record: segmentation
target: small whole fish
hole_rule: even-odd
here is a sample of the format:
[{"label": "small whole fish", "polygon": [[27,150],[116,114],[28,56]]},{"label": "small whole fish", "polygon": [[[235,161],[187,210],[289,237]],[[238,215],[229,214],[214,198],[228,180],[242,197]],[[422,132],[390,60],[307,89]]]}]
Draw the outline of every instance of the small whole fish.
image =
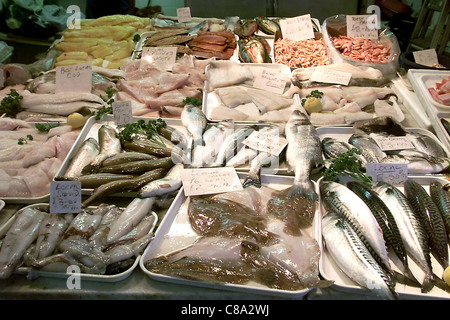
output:
[{"label": "small whole fish", "polygon": [[[328,158],[336,158],[339,154],[344,153],[350,150],[355,148],[355,147],[348,143],[344,141],[339,140],[335,138],[330,137],[326,137],[322,139],[322,147],[324,155]],[[362,156],[358,154],[354,154],[356,158],[360,160],[363,164],[367,163],[367,160]]]},{"label": "small whole fish", "polygon": [[432,174],[441,173],[449,169],[450,163],[446,158],[438,158],[430,156],[414,150],[403,150],[395,154],[392,154],[385,158],[380,162],[385,163],[403,163],[408,165],[408,174]]},{"label": "small whole fish", "polygon": [[207,124],[207,120],[205,116],[200,108],[191,104],[186,104],[181,115],[181,120],[183,124],[191,134],[193,139],[193,150],[197,146],[203,146],[203,140],[202,135],[206,128]]},{"label": "small whole fish", "polygon": [[176,164],[170,169],[165,177],[152,181],[146,185],[141,188],[139,194],[140,197],[145,198],[166,194],[174,191],[180,188],[182,183],[181,176],[181,172],[185,166],[182,164]]},{"label": "small whole fish", "polygon": [[162,136],[169,140],[176,145],[183,149],[187,147],[188,145],[188,140],[186,136],[182,132],[171,126],[165,125],[167,126],[158,128],[158,133]]},{"label": "small whole fish", "polygon": [[447,188],[449,185],[446,183],[441,182],[437,180],[435,180],[430,183],[430,195],[433,201],[438,208],[440,212],[446,229],[447,235],[447,242],[450,243],[450,195]]},{"label": "small whole fish", "polygon": [[382,162],[383,159],[387,157],[386,153],[379,147],[375,141],[370,135],[361,133],[355,133],[349,138],[348,142],[360,151],[362,156],[366,159],[366,162],[373,163],[377,163]]},{"label": "small whole fish", "polygon": [[102,161],[116,154],[121,153],[122,149],[120,140],[116,136],[117,132],[115,128],[109,125],[102,125],[98,132],[98,138],[100,149],[99,154],[86,166],[82,170],[82,174],[96,173],[101,165]]},{"label": "small whole fish", "polygon": [[261,182],[260,175],[262,167],[266,165],[275,163],[278,159],[278,157],[274,155],[270,154],[266,152],[260,152],[250,163],[250,169],[248,174],[246,178],[243,183],[243,188],[246,188],[250,186],[254,186],[260,188],[261,186]]},{"label": "small whole fish", "polygon": [[96,158],[100,151],[100,147],[96,139],[92,138],[89,138],[85,140],[80,148],[71,160],[71,161],[64,175],[65,177],[74,178],[81,176],[83,168],[93,161]]},{"label": "small whole fish", "polygon": [[417,132],[410,132],[405,135],[412,143],[417,150],[426,154],[439,158],[447,158],[447,154],[441,145],[433,138],[427,135],[422,134]]},{"label": "small whole fish", "polygon": [[100,173],[105,173],[128,174],[142,174],[146,172],[157,168],[161,168],[170,169],[174,164],[171,157],[162,157],[164,158],[159,158],[147,160],[143,160],[133,161],[127,163],[108,166],[102,167],[97,171]]},{"label": "small whole fish", "polygon": [[359,285],[368,289],[375,293],[384,299],[397,299],[398,295],[395,291],[395,284],[392,283],[391,278],[374,259],[364,244],[346,220],[338,217],[335,213],[327,212],[322,219],[322,235],[324,239],[327,250],[342,271]]},{"label": "small whole fish", "polygon": [[145,160],[149,160],[156,159],[157,157],[153,155],[148,154],[139,152],[122,152],[120,153],[112,156],[102,162],[101,167],[104,167],[116,165],[127,163],[133,161]]},{"label": "small whole fish", "polygon": [[91,174],[83,175],[77,178],[71,178],[56,176],[54,181],[77,181],[81,182],[82,189],[93,189],[98,187],[103,184],[118,180],[131,179],[135,178],[135,175],[127,174],[102,173],[95,173]]}]

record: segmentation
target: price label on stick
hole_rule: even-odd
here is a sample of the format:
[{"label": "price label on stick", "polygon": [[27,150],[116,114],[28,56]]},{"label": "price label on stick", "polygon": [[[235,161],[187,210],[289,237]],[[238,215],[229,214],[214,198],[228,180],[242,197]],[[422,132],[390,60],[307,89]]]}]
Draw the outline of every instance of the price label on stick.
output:
[{"label": "price label on stick", "polygon": [[81,211],[81,201],[82,197],[81,190],[81,182],[77,181],[55,181],[50,183],[50,213],[77,213]]},{"label": "price label on stick", "polygon": [[55,89],[55,93],[66,92],[92,92],[92,64],[84,64],[80,65],[62,66],[56,68]]},{"label": "price label on stick", "polygon": [[411,141],[409,141],[407,137],[401,136],[390,136],[386,137],[374,136],[373,138],[380,148],[384,151],[400,150],[409,149],[413,149],[415,148]]},{"label": "price label on stick", "polygon": [[114,102],[112,105],[114,120],[115,125],[119,126],[121,125],[125,125],[133,122],[132,108],[131,101],[121,101],[119,102]]},{"label": "price label on stick", "polygon": [[276,156],[278,156],[288,143],[287,139],[284,138],[279,135],[279,129],[273,130],[267,130],[255,131],[243,141],[243,145],[244,144],[255,150],[266,152]]},{"label": "price label on stick", "polygon": [[310,14],[299,16],[291,18],[287,18],[280,21],[280,27],[284,38],[289,39],[295,41],[299,41],[309,39],[311,39],[315,37],[311,19]]},{"label": "price label on stick", "polygon": [[413,54],[416,63],[419,64],[427,66],[434,66],[438,64],[439,64],[438,57],[435,49],[425,49],[427,50],[414,51]]},{"label": "price label on stick", "polygon": [[347,36],[354,38],[361,38],[377,40],[378,38],[377,17],[376,15],[346,15],[347,32]]},{"label": "price label on stick", "polygon": [[176,61],[177,49],[176,47],[144,47],[142,50],[142,58],[148,62],[157,66],[164,70],[171,70]]},{"label": "price label on stick", "polygon": [[324,68],[316,68],[311,75],[310,80],[312,81],[326,83],[335,84],[348,85],[351,79],[352,75],[351,73],[333,70],[328,69]]},{"label": "price label on stick", "polygon": [[366,163],[366,175],[371,176],[374,182],[378,182],[382,181],[394,185],[400,185],[404,183],[408,178],[408,169],[407,164],[383,163]]},{"label": "price label on stick", "polygon": [[212,168],[190,169],[186,169],[182,170],[181,175],[185,195],[190,196],[221,193],[242,190],[243,188],[235,169],[231,167],[223,167],[221,168]]},{"label": "price label on stick", "polygon": [[286,81],[288,80],[286,75],[278,71],[262,69],[258,71],[255,75],[253,86],[254,87],[264,90],[276,93],[281,94],[283,93],[286,85]]}]

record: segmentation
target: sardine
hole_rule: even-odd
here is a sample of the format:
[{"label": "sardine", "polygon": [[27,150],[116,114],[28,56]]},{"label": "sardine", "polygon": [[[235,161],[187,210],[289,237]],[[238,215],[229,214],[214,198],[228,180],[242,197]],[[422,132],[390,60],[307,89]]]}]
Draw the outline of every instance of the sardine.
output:
[{"label": "sardine", "polygon": [[320,184],[321,199],[327,211],[332,211],[349,223],[352,228],[366,245],[367,248],[371,253],[374,258],[386,271],[392,275],[392,271],[390,265],[385,242],[383,237],[383,233],[377,221],[369,208],[362,199],[345,186],[339,183],[328,181],[321,181]]},{"label": "sardine", "polygon": [[367,162],[372,163],[379,163],[387,157],[386,153],[382,150],[371,136],[367,134],[363,134],[355,133],[349,138],[348,142],[362,153],[360,154],[365,158]]},{"label": "sardine", "polygon": [[404,183],[405,194],[417,216],[418,216],[428,236],[431,252],[444,269],[449,265],[448,260],[449,256],[448,251],[447,238],[447,234],[443,220],[439,210],[425,189],[420,184],[413,180],[409,179]]},{"label": "sardine", "polygon": [[422,285],[422,292],[425,293],[430,291],[434,285],[429,247],[426,238],[425,231],[420,221],[412,209],[408,200],[404,194],[394,186],[383,182],[379,182],[374,190],[390,209],[394,217],[401,234],[405,247],[408,253],[424,272],[425,276]]},{"label": "sardine", "polygon": [[81,147],[70,161],[71,161],[64,175],[66,177],[75,178],[81,176],[83,168],[93,161],[98,155],[100,151],[100,147],[96,139],[92,138],[87,138],[83,143]]},{"label": "sardine", "polygon": [[148,160],[144,160],[134,161],[122,164],[113,165],[111,166],[102,167],[97,171],[100,173],[105,173],[128,174],[142,174],[150,170],[161,168],[170,169],[174,164],[171,157],[162,157],[164,158],[159,158]]},{"label": "sardine", "polygon": [[270,154],[266,152],[260,152],[250,163],[250,169],[248,174],[246,178],[243,183],[243,188],[246,188],[250,186],[254,186],[260,188],[261,186],[261,182],[260,175],[262,167],[269,164],[273,164],[278,158],[277,156]]},{"label": "sardine", "polygon": [[112,156],[106,159],[102,162],[101,167],[105,167],[110,166],[127,163],[133,161],[145,160],[149,160],[156,159],[157,157],[153,155],[148,154],[139,152],[122,152],[120,153]]},{"label": "sardine", "polygon": [[447,188],[450,186],[437,180],[435,180],[430,183],[430,195],[434,203],[435,203],[439,210],[445,226],[447,234],[447,242],[450,243],[450,195]]},{"label": "sardine", "polygon": [[93,190],[92,195],[88,198],[82,202],[82,207],[84,208],[90,204],[93,201],[104,196],[120,192],[129,192],[138,189],[152,181],[164,177],[167,171],[167,170],[162,168],[158,168],[147,172],[135,178],[131,179],[126,179],[114,181],[104,184],[97,188]]},{"label": "sardine", "polygon": [[116,135],[117,133],[116,129],[109,125],[102,125],[98,132],[98,138],[100,149],[100,153],[86,166],[82,170],[82,174],[96,173],[102,162],[104,160],[116,154],[120,153],[122,149],[120,141]]},{"label": "sardine", "polygon": [[193,149],[197,146],[203,146],[203,140],[202,136],[205,129],[207,125],[207,120],[200,107],[195,106],[191,104],[186,104],[181,115],[181,120],[183,124],[191,134],[193,139],[193,143],[192,147]]},{"label": "sardine", "polygon": [[77,181],[81,182],[82,189],[93,189],[98,187],[106,183],[118,180],[131,179],[135,178],[135,175],[127,174],[102,173],[95,173],[93,174],[89,174],[81,176],[77,178],[70,178],[57,176],[53,179],[56,181]]},{"label": "sardine", "polygon": [[335,213],[327,212],[322,219],[322,233],[327,251],[332,257],[342,271],[350,278],[361,286],[367,288],[384,299],[395,299],[399,296],[395,291],[395,284],[392,283],[391,278],[378,264],[373,258],[359,237],[346,220],[338,217]]},{"label": "sardine", "polygon": [[174,191],[179,189],[182,184],[181,176],[181,172],[185,166],[182,164],[177,164],[170,169],[165,177],[152,181],[141,188],[139,194],[140,197],[145,198],[166,194]]}]

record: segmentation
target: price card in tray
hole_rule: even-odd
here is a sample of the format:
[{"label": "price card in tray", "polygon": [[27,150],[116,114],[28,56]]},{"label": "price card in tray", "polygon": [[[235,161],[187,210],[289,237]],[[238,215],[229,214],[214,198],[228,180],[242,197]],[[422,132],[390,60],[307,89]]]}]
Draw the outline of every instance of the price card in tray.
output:
[{"label": "price card in tray", "polygon": [[50,183],[50,200],[49,204],[50,208],[50,213],[79,213],[81,210],[81,201],[82,197],[81,188],[81,182],[77,181],[55,181]]},{"label": "price card in tray", "polygon": [[372,178],[374,182],[378,182],[382,181],[394,185],[402,185],[408,178],[408,169],[407,164],[393,163],[366,163],[366,174]]},{"label": "price card in tray", "polygon": [[407,137],[401,136],[392,136],[384,137],[374,136],[373,138],[380,148],[384,151],[402,150],[409,149],[413,149],[415,148],[411,141],[409,141]]},{"label": "price card in tray", "polygon": [[243,189],[242,185],[234,167],[221,167],[219,168],[210,168],[188,169],[182,169],[181,175],[185,196],[191,196],[222,193],[225,192],[238,191]]},{"label": "price card in tray", "polygon": [[56,67],[55,86],[55,92],[59,93],[62,92],[92,92],[92,64],[83,64],[81,65],[75,65]]}]

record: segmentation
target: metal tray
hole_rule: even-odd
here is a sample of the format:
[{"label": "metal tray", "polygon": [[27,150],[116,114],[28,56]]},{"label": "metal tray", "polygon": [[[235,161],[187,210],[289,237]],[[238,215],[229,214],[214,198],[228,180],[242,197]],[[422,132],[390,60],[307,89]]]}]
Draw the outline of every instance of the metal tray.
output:
[{"label": "metal tray", "polygon": [[[132,266],[128,269],[120,273],[112,275],[91,274],[85,273],[67,273],[55,272],[43,271],[29,267],[21,267],[17,268],[14,274],[20,274],[24,275],[29,279],[34,279],[38,277],[53,278],[59,278],[66,279],[69,277],[76,275],[80,277],[80,280],[85,281],[110,282],[117,282],[122,280],[130,276],[133,271],[137,266],[142,255],[138,255],[135,260]],[[42,203],[38,204],[34,204],[21,209],[17,213],[28,208],[39,208],[42,210],[48,210],[49,204],[47,203]],[[154,219],[154,221],[149,233],[153,233],[154,230],[158,221],[158,217],[156,213],[152,211],[152,215]]]},{"label": "metal tray", "polygon": [[[185,285],[235,291],[286,297],[298,298],[304,296],[313,289],[308,289],[292,291],[272,289],[258,284],[257,285],[250,283],[245,285],[229,284],[217,284],[200,281],[196,281],[154,273],[149,271],[144,264],[147,260],[157,256],[161,249],[168,251],[176,250],[192,244],[199,236],[191,227],[188,220],[187,213],[186,197],[182,188],[178,194],[158,228],[154,238],[144,252],[139,263],[141,269],[152,279],[163,282],[176,283]],[[262,175],[261,180],[263,184],[268,185],[276,189],[282,189],[293,184],[294,178],[290,177],[270,175]],[[312,227],[309,229],[313,238],[320,242],[321,237],[318,237],[315,226],[318,222],[314,222]],[[318,207],[314,220],[320,219]],[[246,177],[242,174],[238,174],[241,180]]]},{"label": "metal tray", "polygon": [[[322,240],[320,242],[322,253],[319,266],[321,276],[329,280],[333,280],[334,282],[333,286],[337,291],[357,294],[367,298],[374,297],[374,295],[367,289],[361,287],[344,274],[338,267],[329,253],[328,252]],[[396,290],[398,292],[400,299],[450,299],[450,294],[440,289],[435,286],[428,294],[421,293],[420,288],[417,288],[397,283]],[[410,178],[421,184],[428,191],[429,183],[434,180],[443,180],[448,181],[442,178],[436,177],[423,177],[415,176]],[[418,275],[418,279],[423,276],[423,273],[410,257],[408,261],[410,268],[414,275]],[[432,261],[433,271],[436,275],[441,276],[444,270],[432,255],[431,259]],[[316,231],[322,238],[321,225],[321,219],[317,219]],[[323,207],[321,207],[321,214],[323,215],[325,211]],[[399,190],[403,192],[403,187],[399,187]],[[399,271],[394,265],[392,269]]]}]

